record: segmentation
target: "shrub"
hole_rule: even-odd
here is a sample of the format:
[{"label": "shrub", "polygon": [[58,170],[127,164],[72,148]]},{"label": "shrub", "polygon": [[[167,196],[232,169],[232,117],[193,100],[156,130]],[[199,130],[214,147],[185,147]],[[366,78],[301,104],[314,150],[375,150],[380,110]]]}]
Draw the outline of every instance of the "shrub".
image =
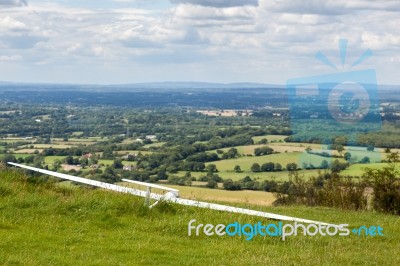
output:
[{"label": "shrub", "polygon": [[206,187],[209,188],[214,189],[218,187],[218,183],[216,181],[212,180],[211,180],[207,182]]},{"label": "shrub", "polygon": [[229,190],[241,190],[241,186],[239,182],[235,181],[235,182],[230,179],[226,179],[225,181],[224,179],[223,185],[224,189]]},{"label": "shrub", "polygon": [[373,189],[373,206],[376,210],[397,215],[400,215],[400,179],[399,181],[400,174],[398,170],[396,170],[397,164],[399,160],[399,153],[388,153],[387,157],[388,165],[382,169],[371,169],[367,168],[363,176]]}]

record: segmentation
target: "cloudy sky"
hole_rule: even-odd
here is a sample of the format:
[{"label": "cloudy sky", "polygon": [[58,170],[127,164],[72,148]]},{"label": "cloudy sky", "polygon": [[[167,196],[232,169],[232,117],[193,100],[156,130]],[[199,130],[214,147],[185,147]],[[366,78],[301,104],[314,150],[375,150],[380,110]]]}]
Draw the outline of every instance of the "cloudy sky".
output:
[{"label": "cloudy sky", "polygon": [[[166,81],[247,82],[285,84],[287,79],[349,70],[351,66],[367,48],[373,51],[374,56],[351,70],[376,69],[379,84],[400,84],[400,0],[394,0],[219,0],[56,0],[52,1],[38,0],[0,0],[0,81],[68,83],[96,83],[100,84]],[[348,56],[346,62],[342,65],[338,48],[339,39],[348,39]],[[318,51],[324,53],[339,69],[333,69],[316,60],[315,55]]]}]

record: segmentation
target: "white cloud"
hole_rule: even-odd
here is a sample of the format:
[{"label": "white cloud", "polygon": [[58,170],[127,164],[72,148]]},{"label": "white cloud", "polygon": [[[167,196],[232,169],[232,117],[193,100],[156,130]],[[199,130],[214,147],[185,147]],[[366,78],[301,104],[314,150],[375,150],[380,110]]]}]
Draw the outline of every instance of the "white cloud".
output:
[{"label": "white cloud", "polygon": [[171,3],[178,4],[188,4],[204,6],[215,7],[222,8],[226,7],[245,6],[258,6],[258,0],[170,0]]},{"label": "white cloud", "polygon": [[22,6],[27,5],[27,1],[25,0],[0,0],[0,6]]},{"label": "white cloud", "polygon": [[[24,8],[8,8],[3,10],[0,19],[0,46],[4,55],[21,54],[21,59],[15,63],[24,67],[41,65],[37,77],[49,78],[47,71],[64,68],[80,77],[87,71],[91,73],[94,83],[97,77],[121,82],[155,80],[201,79],[211,81],[248,81],[284,83],[286,78],[324,70],[314,58],[314,54],[320,49],[333,61],[338,60],[337,40],[344,37],[349,40],[349,60],[360,55],[367,47],[374,50],[377,69],[389,62],[397,63],[400,52],[400,39],[398,33],[400,18],[397,11],[398,1],[368,1],[357,0],[353,1],[335,0],[317,1],[261,0],[256,5],[225,4],[229,1],[218,1],[213,6],[202,0],[200,4],[178,4],[165,9],[121,9],[73,8],[54,3],[31,4]],[[137,72],[132,77],[132,68]]]},{"label": "white cloud", "polygon": [[308,1],[300,0],[270,0],[269,3],[271,10],[278,12],[288,13],[309,14],[321,14],[329,16],[342,14],[346,14],[357,11],[364,10],[375,10],[398,11],[400,10],[400,2],[396,0],[384,0],[380,1],[370,0],[350,0],[352,1],[344,0],[306,0]]},{"label": "white cloud", "polygon": [[12,62],[13,61],[18,61],[22,60],[22,57],[19,55],[0,55],[0,61]]},{"label": "white cloud", "polygon": [[27,30],[28,29],[26,25],[20,21],[17,20],[9,16],[5,16],[4,18],[0,18],[0,31],[4,31],[4,30],[8,31],[8,30],[12,31],[16,31]]}]

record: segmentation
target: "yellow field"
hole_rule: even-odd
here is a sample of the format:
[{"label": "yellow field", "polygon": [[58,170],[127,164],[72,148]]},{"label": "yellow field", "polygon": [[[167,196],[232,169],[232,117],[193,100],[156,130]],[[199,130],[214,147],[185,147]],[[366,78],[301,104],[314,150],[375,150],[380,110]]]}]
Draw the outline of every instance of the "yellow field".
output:
[{"label": "yellow field", "polygon": [[141,154],[145,155],[154,153],[150,151],[146,151],[132,150],[122,150],[120,151],[116,151],[115,153],[119,155],[137,154],[141,153]]},{"label": "yellow field", "polygon": [[[264,206],[271,206],[275,199],[273,193],[258,191],[243,190],[241,191],[230,191],[219,189],[212,189],[196,187],[180,186],[176,185],[162,184],[164,186],[172,188],[179,190],[180,197],[182,198],[203,201],[217,201],[231,203],[229,202],[241,203],[245,203]],[[143,187],[137,186],[124,182],[119,183],[119,184],[144,190],[146,189]],[[158,193],[162,193],[162,191],[153,188],[152,192]]]},{"label": "yellow field", "polygon": [[45,149],[47,148],[60,149],[70,148],[74,145],[60,144],[34,144],[34,149]]},{"label": "yellow field", "polygon": [[53,141],[52,143],[55,145],[73,146],[84,145],[92,145],[96,143],[95,141],[88,140],[72,141],[68,140],[70,141]]},{"label": "yellow field", "polygon": [[40,154],[43,150],[44,149],[20,149],[18,150],[12,150],[13,153],[18,154],[34,154],[34,153],[36,150],[39,151]]}]

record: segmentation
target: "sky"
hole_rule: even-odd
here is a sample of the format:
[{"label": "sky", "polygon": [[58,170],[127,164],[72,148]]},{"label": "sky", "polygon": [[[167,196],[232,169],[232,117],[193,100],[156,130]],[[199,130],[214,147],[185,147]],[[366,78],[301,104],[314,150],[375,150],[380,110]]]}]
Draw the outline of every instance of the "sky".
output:
[{"label": "sky", "polygon": [[[223,83],[246,82],[274,84],[285,84],[288,79],[341,72],[374,69],[377,74],[378,84],[400,85],[400,1],[396,0],[223,0],[59,0],[52,1],[38,0],[0,0],[0,81],[25,82],[111,84],[175,81],[219,82]],[[347,39],[347,60],[342,65],[338,43],[340,39]],[[371,49],[374,56],[355,67],[350,67],[367,49]],[[330,67],[315,58],[317,52],[323,53],[338,69]]]}]

